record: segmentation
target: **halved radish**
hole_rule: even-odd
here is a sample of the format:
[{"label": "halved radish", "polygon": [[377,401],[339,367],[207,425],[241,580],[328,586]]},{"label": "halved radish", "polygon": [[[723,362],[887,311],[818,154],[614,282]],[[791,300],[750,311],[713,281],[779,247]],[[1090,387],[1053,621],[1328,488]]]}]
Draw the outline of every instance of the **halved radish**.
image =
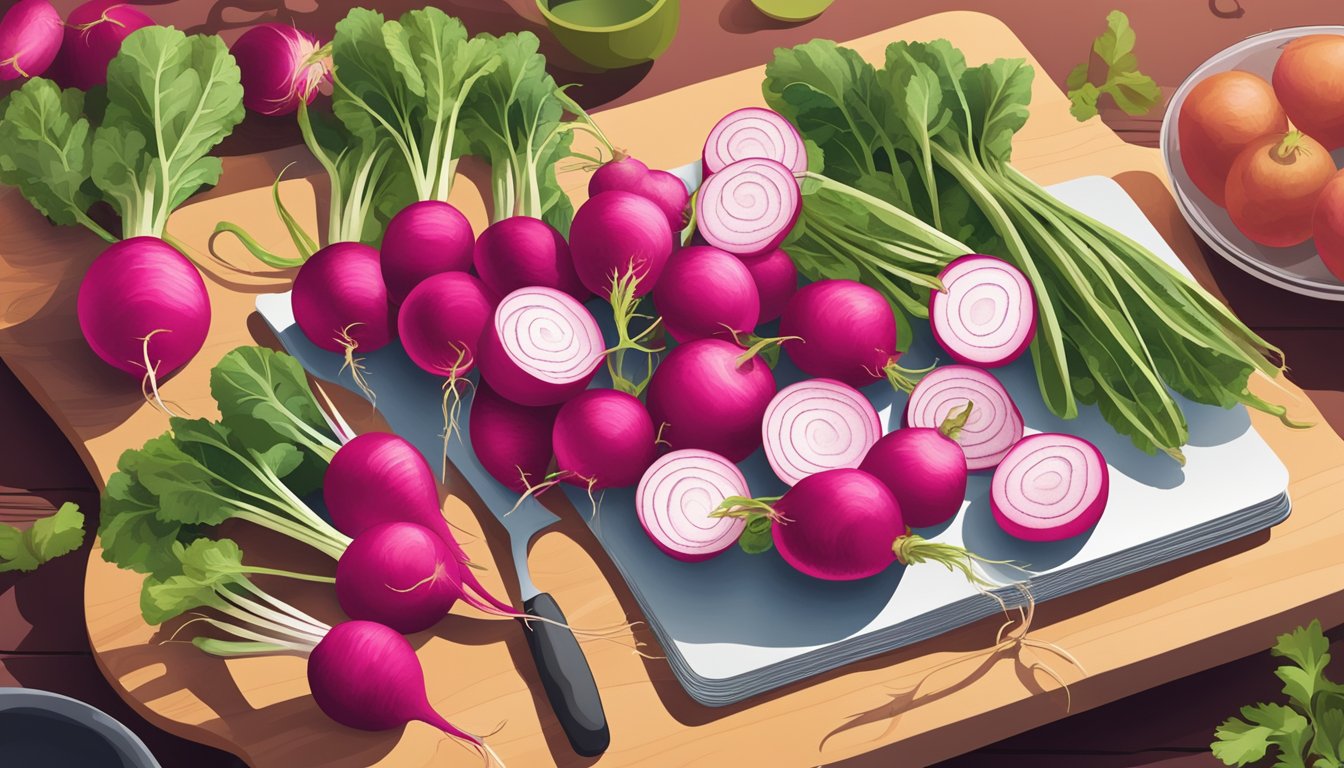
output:
[{"label": "halved radish", "polygon": [[720,120],[709,133],[702,152],[702,170],[706,178],[736,161],[751,158],[762,158],[776,161],[795,173],[801,173],[807,169],[806,147],[799,131],[784,117],[771,109],[750,107],[733,111]]},{"label": "halved radish", "polygon": [[881,422],[873,405],[861,392],[842,382],[823,378],[801,381],[780,390],[767,408],[762,427],[764,450],[771,467],[780,479],[791,486],[807,476],[829,469],[858,467],[870,449],[882,435]]},{"label": "halved radish", "polygon": [[775,249],[783,242],[799,216],[801,205],[801,190],[792,170],[776,161],[767,159],[748,159],[735,162],[706,179],[699,189],[696,199],[696,219],[699,232],[708,244],[739,256],[751,256],[765,253]]},{"label": "halved radish", "polygon": [[929,320],[933,335],[943,349],[958,362],[985,367],[997,367],[1013,361],[1027,349],[1036,332],[1036,311],[1034,291],[1026,277],[1014,266],[996,257],[974,254],[955,259],[939,275],[945,290],[932,292],[929,305]]},{"label": "halved radish", "polygon": [[684,449],[665,454],[651,465],[641,479],[635,496],[636,510],[642,526],[656,546],[671,557],[688,562],[704,561],[718,555],[734,545],[746,524],[744,518],[711,515],[728,497],[750,497],[747,482],[738,467],[720,455],[700,449]]},{"label": "halved radish", "polygon": [[963,409],[969,402],[974,404],[971,414],[960,432],[959,443],[966,456],[968,471],[995,468],[1017,441],[1022,439],[1024,423],[1020,413],[1004,388],[994,376],[979,368],[963,365],[941,366],[925,376],[912,392],[905,413],[906,426],[938,429],[952,411]]},{"label": "halved radish", "polygon": [[604,358],[603,340],[596,321],[586,308],[571,296],[557,289],[542,287],[528,287],[516,290],[501,300],[478,345],[477,356],[482,375],[497,393],[509,400],[523,405],[538,406],[560,403],[585,390]]},{"label": "halved radish", "polygon": [[1003,530],[1015,537],[1030,541],[1054,541],[1076,536],[1092,528],[1099,520],[1107,504],[1109,488],[1109,469],[1101,453],[1092,443],[1074,436],[1054,433],[1030,435],[1018,442],[1002,460],[991,481],[991,508],[995,519]]}]

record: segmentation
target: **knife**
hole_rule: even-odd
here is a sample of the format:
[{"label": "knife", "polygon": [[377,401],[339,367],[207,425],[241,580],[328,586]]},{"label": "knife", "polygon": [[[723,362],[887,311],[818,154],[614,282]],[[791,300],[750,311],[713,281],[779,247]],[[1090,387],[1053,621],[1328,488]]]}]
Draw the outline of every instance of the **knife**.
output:
[{"label": "knife", "polygon": [[[602,702],[586,658],[571,629],[548,622],[530,622],[520,619],[547,698],[576,754],[596,757],[608,748],[610,737]],[[464,408],[459,421],[460,433],[448,444],[448,457],[508,534],[525,614],[564,624],[567,620],[553,597],[537,588],[531,577],[527,559],[528,549],[536,535],[560,519],[531,496],[518,503],[516,495],[488,475],[468,443],[470,408]],[[443,452],[442,424],[437,418],[443,393],[438,383],[411,362],[396,341],[379,350],[362,357],[372,390],[383,393],[376,405],[393,431],[416,446],[435,467]],[[311,374],[364,396],[347,371],[343,372],[344,357],[318,348],[308,341],[294,321],[288,293],[258,296],[257,309],[288,352]]]}]

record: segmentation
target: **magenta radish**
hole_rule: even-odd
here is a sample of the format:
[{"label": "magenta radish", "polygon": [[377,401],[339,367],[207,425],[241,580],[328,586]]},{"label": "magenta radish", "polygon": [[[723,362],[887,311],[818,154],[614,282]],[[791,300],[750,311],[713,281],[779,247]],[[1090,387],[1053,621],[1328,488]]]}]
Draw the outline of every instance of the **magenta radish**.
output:
[{"label": "magenta radish", "polygon": [[685,227],[689,196],[685,184],[673,174],[659,170],[650,170],[643,162],[619,152],[615,158],[599,167],[590,178],[588,188],[590,198],[607,191],[623,191],[640,195],[655,203],[664,213],[668,220],[670,230],[675,234]]},{"label": "magenta radish", "polygon": [[108,65],[120,50],[123,41],[132,33],[142,28],[154,26],[154,21],[137,7],[119,0],[93,0],[74,9],[66,19],[63,39],[57,61],[57,82],[64,88],[74,87],[84,91],[106,83]]},{"label": "magenta radish", "polygon": [[490,323],[485,328],[477,350],[482,377],[500,395],[519,404],[537,406],[561,403],[583,391],[596,373],[604,358],[603,340],[596,321],[588,310],[571,296],[553,288],[531,287],[516,290],[501,300]]},{"label": "magenta radish", "polygon": [[557,289],[581,301],[590,294],[575,271],[569,246],[562,235],[546,222],[532,217],[514,216],[493,223],[481,233],[474,246],[472,259],[477,273],[485,284],[501,295],[506,295],[520,288],[537,286]]},{"label": "magenta radish", "polygon": [[616,280],[633,280],[635,298],[647,294],[656,284],[673,249],[672,231],[664,212],[653,202],[637,193],[622,191],[602,192],[584,202],[576,213],[571,227],[569,243],[575,269],[584,287],[603,298],[610,298]]},{"label": "magenta radish", "polygon": [[677,250],[670,258],[654,292],[654,301],[665,328],[674,339],[681,341],[712,337],[732,338],[739,334],[749,333],[757,326],[759,311],[758,291],[749,271],[735,256],[708,246],[691,246]]},{"label": "magenta radish", "polygon": [[942,348],[958,362],[985,367],[997,367],[1013,361],[1027,349],[1035,335],[1036,317],[1034,292],[1027,278],[1015,267],[996,257],[974,254],[954,259],[938,276],[945,289],[932,292],[929,305],[929,321],[934,337]]},{"label": "magenta radish", "polygon": [[466,217],[452,205],[435,199],[410,204],[392,217],[387,226],[380,249],[380,266],[390,299],[395,304],[400,304],[415,287],[431,276],[442,273],[465,273],[473,267],[474,232]]},{"label": "magenta radish", "polygon": [[352,619],[376,621],[404,634],[410,634],[430,628],[443,618],[457,601],[465,598],[459,578],[460,566],[443,540],[428,528],[408,522],[390,522],[373,526],[356,535],[338,562],[335,579],[336,593],[343,612]]},{"label": "magenta radish", "polygon": [[767,253],[755,256],[740,257],[740,260],[750,273],[756,286],[759,302],[759,323],[765,323],[779,318],[790,300],[798,289],[798,275],[796,267],[790,256],[780,248]]},{"label": "magenta radish", "polygon": [[594,389],[583,392],[564,404],[556,417],[552,435],[557,468],[563,482],[598,489],[633,486],[654,460],[657,452],[655,427],[645,406],[635,396],[612,389]]},{"label": "magenta radish", "polygon": [[959,433],[958,442],[965,456],[970,472],[996,467],[1010,449],[1023,437],[1024,423],[1019,411],[1004,388],[993,375],[981,369],[963,365],[941,366],[924,377],[911,393],[904,416],[907,427],[938,429],[953,412],[973,402],[973,409]]},{"label": "magenta radish", "polygon": [[958,546],[930,541],[909,532],[897,499],[881,480],[862,470],[842,468],[822,472],[805,477],[777,500],[755,500],[736,496],[723,501],[716,513],[731,516],[764,516],[773,521],[770,538],[782,557],[795,569],[814,578],[837,581],[857,580],[874,576],[897,562],[909,566],[931,561],[960,572],[972,583],[982,587],[993,585],[974,571],[975,562],[988,562]]},{"label": "magenta radish", "polygon": [[752,256],[766,253],[779,247],[794,226],[801,209],[801,191],[792,171],[779,163],[769,159],[745,159],[725,167],[706,179],[697,193],[695,213],[698,231],[708,244],[738,256]]},{"label": "magenta radish", "polygon": [[996,521],[1004,531],[1017,538],[1035,542],[1056,541],[1080,535],[1095,526],[1105,510],[1109,492],[1109,469],[1100,451],[1088,441],[1066,434],[1036,434],[1021,439],[1005,456],[993,475],[990,494],[991,508]]},{"label": "magenta radish", "polygon": [[474,453],[487,472],[502,485],[520,494],[539,486],[546,477],[553,457],[552,435],[559,406],[525,406],[514,403],[501,396],[483,382],[477,388],[470,407],[469,432]]},{"label": "magenta radish", "polygon": [[642,527],[656,546],[671,557],[687,562],[697,562],[715,557],[733,546],[746,524],[744,520],[729,516],[712,516],[716,509],[729,497],[745,497],[750,495],[746,480],[737,466],[720,455],[698,449],[687,449],[671,452],[657,459],[641,477],[635,496],[636,511]]},{"label": "magenta radish", "polygon": [[607,191],[622,191],[638,193],[650,171],[646,164],[631,156],[619,151],[614,158],[598,167],[589,179],[588,194],[590,198]]},{"label": "magenta radish", "polygon": [[362,374],[362,367],[354,357],[356,352],[372,352],[386,345],[392,338],[392,314],[377,251],[367,245],[351,242],[337,242],[320,249],[303,264],[293,282],[292,300],[294,317],[306,338],[316,346],[327,351],[343,353],[361,389],[369,391]]},{"label": "magenta radish", "polygon": [[750,107],[733,111],[720,120],[709,133],[702,152],[702,172],[707,177],[738,161],[751,158],[762,158],[776,161],[795,174],[807,171],[807,158],[805,144],[797,129],[779,113],[764,108]]},{"label": "magenta radish", "polygon": [[776,476],[789,485],[794,485],[805,477],[828,469],[857,467],[882,435],[881,421],[871,402],[860,391],[838,381],[823,378],[800,381],[779,391],[771,401],[763,417],[762,432],[765,455]]},{"label": "magenta radish", "polygon": [[898,363],[896,320],[891,306],[883,296],[873,288],[851,280],[829,279],[808,284],[797,291],[787,304],[781,320],[780,333],[787,339],[782,346],[800,370],[812,376],[831,378],[859,388],[885,377],[897,388],[909,391],[918,372],[901,368]]},{"label": "magenta radish", "polygon": [[37,77],[44,73],[55,59],[62,43],[63,23],[59,14],[48,0],[20,0],[0,17],[0,80]]},{"label": "magenta radish", "polygon": [[201,349],[210,327],[211,311],[207,289],[198,271],[181,253],[158,237],[142,236],[122,240],[106,248],[89,266],[78,291],[77,312],[81,331],[94,352],[105,362],[140,379],[157,401],[157,382],[189,361]]},{"label": "magenta radish", "polygon": [[396,630],[371,621],[347,621],[332,627],[310,653],[307,664],[307,678],[314,700],[323,713],[337,723],[360,730],[379,731],[400,728],[413,721],[424,722],[472,746],[483,754],[493,754],[481,738],[456,728],[435,711],[428,701],[423,670],[411,644]]},{"label": "magenta radish", "polygon": [[398,312],[397,323],[398,334],[408,355],[420,368],[437,376],[456,380],[466,375],[475,365],[475,348],[486,326],[491,322],[499,299],[483,283],[465,272],[443,272],[425,279],[410,292]]},{"label": "magenta radish", "polygon": [[675,347],[655,370],[647,390],[648,408],[655,424],[661,428],[664,441],[674,450],[692,448],[714,452],[734,462],[743,460],[761,445],[761,426],[763,417],[776,391],[775,375],[757,353],[721,339],[699,339]]},{"label": "magenta radish", "polygon": [[966,456],[956,441],[974,406],[968,406],[949,415],[938,429],[911,427],[896,430],[884,436],[871,447],[859,467],[883,482],[896,498],[906,524],[916,528],[938,525],[954,517],[960,510],[966,494],[968,471]]},{"label": "magenta radish", "polygon": [[264,115],[275,116],[291,114],[302,104],[311,104],[321,84],[331,76],[329,54],[323,52],[317,38],[290,25],[275,23],[261,23],[244,32],[229,48],[241,72],[244,91],[244,106],[251,111]]}]

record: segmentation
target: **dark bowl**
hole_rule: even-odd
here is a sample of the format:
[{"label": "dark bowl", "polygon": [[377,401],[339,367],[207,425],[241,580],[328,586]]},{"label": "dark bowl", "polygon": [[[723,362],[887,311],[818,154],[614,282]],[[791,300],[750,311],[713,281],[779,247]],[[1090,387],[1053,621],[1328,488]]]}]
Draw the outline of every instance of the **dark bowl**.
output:
[{"label": "dark bowl", "polygon": [[159,764],[140,739],[121,723],[91,705],[55,693],[23,688],[0,688],[0,764],[16,766],[97,766],[101,768],[159,768]]}]

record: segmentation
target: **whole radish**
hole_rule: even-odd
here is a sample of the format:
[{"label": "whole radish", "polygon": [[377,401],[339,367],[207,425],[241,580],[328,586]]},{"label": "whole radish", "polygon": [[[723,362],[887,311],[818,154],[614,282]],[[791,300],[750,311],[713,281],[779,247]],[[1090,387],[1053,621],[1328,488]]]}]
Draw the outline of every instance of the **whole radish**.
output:
[{"label": "whole radish", "polygon": [[786,339],[782,345],[798,368],[810,375],[835,379],[855,387],[860,387],[886,377],[896,388],[908,391],[913,387],[913,373],[898,366],[896,321],[891,306],[877,290],[858,282],[844,279],[827,279],[805,285],[789,301],[781,318],[780,333]]},{"label": "whole radish", "polygon": [[654,372],[647,391],[647,405],[655,425],[662,428],[662,437],[672,449],[698,448],[719,454],[734,462],[743,460],[762,444],[761,428],[763,416],[776,391],[774,374],[756,350],[746,350],[735,344],[721,339],[699,339],[678,346],[671,351]]},{"label": "whole radish", "polygon": [[355,352],[372,352],[384,346],[392,339],[393,315],[381,269],[378,252],[367,245],[351,242],[337,242],[329,245],[314,253],[301,267],[293,283],[292,301],[295,320],[307,339],[320,349],[344,354],[360,388],[371,394]]},{"label": "whole radish", "polygon": [[502,296],[525,287],[545,287],[559,290],[582,302],[590,293],[576,274],[569,246],[562,235],[553,227],[540,219],[522,216],[514,216],[493,223],[483,231],[475,243],[472,258],[476,270],[482,281]]},{"label": "whole radish", "polygon": [[395,304],[401,304],[413,289],[432,275],[443,273],[464,273],[471,270],[475,238],[471,225],[463,214],[452,205],[436,200],[426,200],[410,204],[394,215],[388,223],[380,249],[380,265],[390,300]]},{"label": "whole radish", "polygon": [[510,490],[520,493],[541,485],[553,458],[552,436],[559,405],[525,406],[508,401],[483,382],[477,386],[470,408],[469,430],[472,447],[478,460],[492,477]]},{"label": "whole radish", "polygon": [[645,406],[635,396],[612,389],[590,389],[563,404],[556,418],[552,438],[558,471],[562,473],[564,482],[596,489],[633,486],[656,457],[656,429]]},{"label": "whole radish", "polygon": [[614,158],[598,167],[589,179],[588,192],[590,198],[607,191],[618,191],[637,192],[650,171],[647,165],[635,158],[622,152],[617,152]]},{"label": "whole radish", "polygon": [[64,88],[74,87],[86,91],[96,86],[106,83],[108,65],[119,52],[123,41],[132,33],[142,28],[154,26],[154,21],[137,7],[120,0],[92,0],[72,10],[66,20],[64,35],[57,61],[57,82]]},{"label": "whole radish", "polygon": [[61,46],[63,23],[59,14],[48,0],[20,0],[0,17],[0,80],[37,77],[43,74],[54,61]]},{"label": "whole radish", "polygon": [[939,429],[906,427],[887,434],[874,444],[858,467],[882,481],[895,497],[906,523],[912,527],[919,528],[941,524],[955,516],[960,510],[966,494],[968,471],[965,454],[956,440],[972,410],[974,403],[968,403],[964,408],[948,416]]},{"label": "whole radish", "polygon": [[665,329],[675,340],[682,341],[712,337],[731,338],[751,332],[757,324],[759,313],[759,296],[750,272],[735,256],[709,246],[690,246],[678,250],[670,258],[654,292],[654,300]]},{"label": "whole radish", "polygon": [[229,49],[241,72],[244,91],[244,107],[261,115],[275,116],[291,114],[302,104],[311,104],[321,84],[331,77],[329,54],[323,53],[317,38],[290,25],[275,23],[261,23],[244,32]]},{"label": "whole radish", "polygon": [[584,287],[603,298],[609,298],[617,281],[633,281],[633,297],[645,296],[655,286],[673,249],[672,231],[662,210],[654,203],[641,195],[624,191],[611,191],[598,194],[582,204],[575,215],[570,234],[570,248],[575,269]]},{"label": "whole radish", "polygon": [[686,226],[686,219],[689,202],[689,194],[684,183],[673,174],[659,170],[651,170],[642,162],[628,155],[618,152],[615,158],[599,167],[590,178],[588,188],[590,198],[607,191],[622,191],[637,194],[650,200],[664,212],[673,233],[678,232]]},{"label": "whole radish", "polygon": [[464,272],[443,272],[425,279],[411,291],[398,311],[398,334],[409,357],[423,370],[454,381],[458,380],[471,371],[475,363],[475,347],[486,325],[490,322],[499,298],[479,280]]},{"label": "whole radish", "polygon": [[771,322],[781,316],[788,302],[798,290],[798,271],[792,259],[783,249],[775,249],[762,255],[738,257],[750,274],[757,289],[759,304],[759,323]]}]

